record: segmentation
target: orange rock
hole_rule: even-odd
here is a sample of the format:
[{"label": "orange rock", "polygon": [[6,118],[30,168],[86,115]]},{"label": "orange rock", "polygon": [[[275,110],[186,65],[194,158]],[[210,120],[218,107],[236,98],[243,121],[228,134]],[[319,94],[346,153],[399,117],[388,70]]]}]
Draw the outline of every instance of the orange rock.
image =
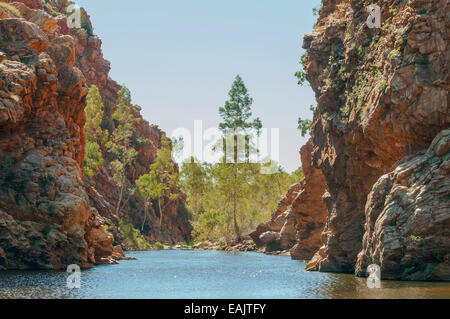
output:
[{"label": "orange rock", "polygon": [[[444,66],[449,65],[448,6],[446,2],[424,1],[412,11],[409,3],[399,5],[394,15],[387,2],[381,2],[383,30],[368,29],[364,24],[364,19],[367,15],[365,5],[357,1],[324,1],[315,32],[305,36],[303,46],[308,51],[306,68],[307,78],[316,94],[318,104],[315,113],[312,129],[312,162],[324,175],[328,191],[325,197],[328,213],[326,225],[322,238],[325,247],[314,261],[318,270],[354,273],[359,253],[362,249],[366,222],[366,203],[374,185],[383,175],[393,171],[397,162],[426,148],[441,130],[449,127],[450,117],[448,69]],[[438,249],[440,244],[436,242],[429,249]],[[407,279],[407,274],[399,275],[399,279]],[[384,225],[381,233],[389,229]]]}]

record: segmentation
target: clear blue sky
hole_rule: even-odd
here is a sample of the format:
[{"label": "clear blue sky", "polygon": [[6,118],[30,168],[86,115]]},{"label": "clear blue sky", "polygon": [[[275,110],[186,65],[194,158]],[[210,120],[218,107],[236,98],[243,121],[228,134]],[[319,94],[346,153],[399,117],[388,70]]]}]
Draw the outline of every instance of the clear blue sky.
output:
[{"label": "clear blue sky", "polygon": [[227,94],[236,75],[242,76],[253,99],[253,115],[261,118],[264,128],[280,128],[280,163],[287,171],[294,171],[300,164],[298,150],[306,141],[296,128],[298,117],[311,118],[309,105],[314,103],[314,94],[309,86],[299,87],[293,75],[299,68],[303,35],[311,32],[314,21],[312,9],[320,4],[319,0],[308,1],[300,0],[118,0],[76,0],[77,5],[85,8],[90,15],[94,26],[94,32],[102,38],[104,57],[112,62],[111,78],[131,89],[133,102],[142,106],[144,118],[157,125],[169,134],[176,128],[183,127],[193,130],[194,120],[203,120],[204,127],[217,127],[220,120],[218,109],[228,98]]}]

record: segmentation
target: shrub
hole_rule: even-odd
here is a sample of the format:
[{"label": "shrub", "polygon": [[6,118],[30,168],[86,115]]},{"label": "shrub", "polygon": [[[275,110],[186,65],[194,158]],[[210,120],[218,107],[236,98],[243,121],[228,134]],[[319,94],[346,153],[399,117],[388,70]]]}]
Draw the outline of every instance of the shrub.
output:
[{"label": "shrub", "polygon": [[91,177],[95,175],[96,170],[104,163],[103,157],[101,152],[100,147],[96,142],[87,142],[85,147],[84,170],[87,175]]},{"label": "shrub", "polygon": [[[310,133],[312,125],[312,121],[307,119],[302,119],[301,117],[299,118],[298,119],[298,128],[301,132],[302,137],[304,137]],[[313,105],[310,105],[310,112],[311,110],[314,114],[315,109]]]},{"label": "shrub", "polygon": [[121,233],[124,238],[124,241],[126,245],[135,250],[149,250],[153,247],[151,245],[135,227],[130,223],[124,220],[121,220],[120,223],[119,229]]},{"label": "shrub", "polygon": [[7,3],[1,2],[0,3],[0,8],[9,13],[13,15],[18,18],[22,18],[23,17],[19,10],[13,6]]},{"label": "shrub", "polygon": [[421,236],[416,236],[412,235],[410,237],[411,240],[420,245],[421,244],[423,243],[423,238],[419,237]]},{"label": "shrub", "polygon": [[305,83],[306,79],[306,69],[307,57],[306,53],[301,56],[301,58],[300,63],[302,68],[301,69],[301,70],[295,73],[295,77],[299,78],[298,79],[298,83],[299,85],[303,85]]}]

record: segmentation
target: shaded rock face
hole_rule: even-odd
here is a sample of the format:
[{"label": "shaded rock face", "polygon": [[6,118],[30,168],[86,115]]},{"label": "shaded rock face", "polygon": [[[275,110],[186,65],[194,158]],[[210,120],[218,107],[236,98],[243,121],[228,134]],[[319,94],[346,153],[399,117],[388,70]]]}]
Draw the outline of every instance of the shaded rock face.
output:
[{"label": "shaded rock face", "polygon": [[327,213],[326,208],[322,200],[322,196],[325,191],[325,181],[323,176],[320,171],[311,166],[311,160],[312,144],[310,140],[300,151],[305,178],[299,183],[291,186],[286,195],[282,197],[275,212],[272,217],[271,221],[262,224],[258,226],[255,232],[250,235],[254,242],[260,247],[266,247],[266,252],[290,250],[290,253],[293,259],[310,259],[321,245],[321,234],[325,224]]},{"label": "shaded rock face", "polygon": [[321,171],[313,167],[311,162],[312,142],[310,141],[300,150],[303,170],[305,177],[301,184],[301,190],[292,205],[291,211],[296,220],[296,245],[292,248],[290,252],[293,259],[309,260],[321,245],[322,232],[327,218],[327,210],[323,200],[323,197],[326,192],[326,186],[325,179]]},{"label": "shaded rock face", "polygon": [[429,149],[409,158],[405,158],[393,171],[381,177],[375,184],[368,197],[366,208],[366,216],[365,233],[363,239],[363,250],[359,253],[356,269],[357,275],[365,275],[367,267],[371,264],[381,265],[382,271],[382,278],[391,279],[424,280],[450,280],[450,130],[444,130],[436,137]]},{"label": "shaded rock face", "polygon": [[22,3],[12,3],[22,13],[23,19],[14,18],[11,13],[0,10],[0,109],[0,248],[0,269],[60,269],[70,264],[76,263],[85,268],[90,267],[113,250],[111,237],[104,229],[96,211],[91,208],[82,180],[82,166],[84,155],[84,134],[86,94],[88,90],[84,76],[75,65],[75,44],[72,37],[58,33],[56,27],[57,21],[42,11],[29,9]]},{"label": "shaded rock face", "polygon": [[[366,24],[368,1],[324,1],[324,8],[321,12],[314,33],[305,36],[303,45],[307,52],[307,78],[316,94],[317,104],[312,131],[313,148],[312,157],[313,165],[322,171],[326,181],[328,192],[324,198],[328,209],[328,217],[323,236],[323,245],[308,268],[323,271],[354,272],[359,253],[362,248],[366,217],[366,202],[374,184],[385,174],[393,171],[397,161],[427,148],[438,133],[450,125],[449,96],[449,40],[448,1],[421,0],[396,3],[382,2],[382,29],[369,29]],[[397,278],[407,278],[407,274],[401,274]]]}]

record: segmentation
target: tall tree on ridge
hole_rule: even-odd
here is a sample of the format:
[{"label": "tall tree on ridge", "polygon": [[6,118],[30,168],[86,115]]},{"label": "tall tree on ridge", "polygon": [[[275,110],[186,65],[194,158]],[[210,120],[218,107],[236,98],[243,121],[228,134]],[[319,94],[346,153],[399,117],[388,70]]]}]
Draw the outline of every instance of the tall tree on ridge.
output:
[{"label": "tall tree on ridge", "polygon": [[[241,236],[237,218],[238,199],[240,195],[240,186],[246,183],[247,174],[252,171],[247,164],[249,164],[249,157],[252,147],[249,136],[252,132],[256,131],[259,134],[262,124],[259,118],[249,120],[252,116],[251,107],[253,100],[248,93],[248,91],[241,77],[237,75],[229,92],[229,100],[225,102],[224,106],[219,108],[219,113],[224,121],[218,125],[224,135],[223,142],[223,147],[224,155],[221,176],[230,176],[230,181],[225,178],[223,180],[227,184],[225,189],[230,189],[230,199],[232,203],[234,229],[237,240],[241,241]],[[242,137],[245,142],[242,144]],[[243,151],[241,146],[245,146]],[[232,143],[231,148],[228,144]]]}]

